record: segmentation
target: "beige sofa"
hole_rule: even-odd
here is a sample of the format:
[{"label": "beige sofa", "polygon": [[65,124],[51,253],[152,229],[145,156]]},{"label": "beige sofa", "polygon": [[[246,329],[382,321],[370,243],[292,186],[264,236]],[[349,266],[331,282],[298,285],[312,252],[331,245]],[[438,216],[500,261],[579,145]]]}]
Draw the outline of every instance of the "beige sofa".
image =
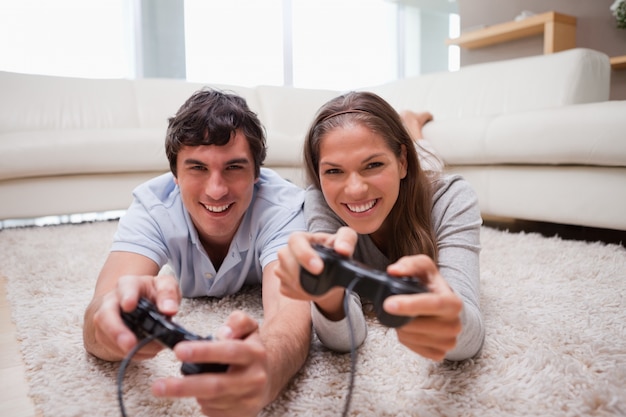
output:
[{"label": "beige sofa", "polygon": [[[610,69],[608,56],[592,50],[581,48],[554,54],[469,66],[455,72],[435,73],[365,88],[386,97],[397,109],[430,110],[436,119],[425,126],[424,134],[452,171],[463,174],[476,189],[484,215],[626,230],[626,101],[608,101]],[[132,189],[142,181],[168,170],[163,148],[167,120],[191,93],[204,85],[181,81],[155,79],[133,80],[93,80],[0,72],[0,219],[30,218],[52,215],[123,210],[130,204]],[[248,87],[212,85],[242,94],[267,128],[269,150],[266,165],[297,184],[302,184],[301,146],[306,129],[320,105],[341,92],[268,86]]]}]

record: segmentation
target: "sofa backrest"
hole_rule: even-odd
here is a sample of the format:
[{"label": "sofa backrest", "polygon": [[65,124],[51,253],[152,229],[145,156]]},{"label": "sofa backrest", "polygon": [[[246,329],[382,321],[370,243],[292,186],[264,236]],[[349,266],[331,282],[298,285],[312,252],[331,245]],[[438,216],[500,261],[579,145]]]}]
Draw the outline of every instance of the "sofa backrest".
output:
[{"label": "sofa backrest", "polygon": [[205,87],[209,87],[237,94],[245,98],[252,111],[258,112],[260,108],[255,89],[246,87],[221,84],[212,84],[194,83],[181,80],[159,79],[138,79],[133,83],[134,91],[136,98],[139,128],[161,127],[166,128],[168,118],[174,115],[180,106],[195,92]]},{"label": "sofa backrest", "polygon": [[[55,175],[131,172],[167,171],[169,167],[164,154],[164,143],[168,120],[192,93],[203,88],[205,84],[169,79],[92,79],[0,72],[0,180]],[[261,106],[254,88],[218,84],[208,85],[226,91],[232,91],[244,97],[253,111],[259,112]],[[28,151],[28,164],[24,163],[25,151]]]},{"label": "sofa backrest", "polygon": [[[0,72],[0,179],[88,173],[168,170],[163,150],[167,120],[193,92],[202,88],[204,84],[169,79],[115,80],[98,80]],[[443,72],[400,80],[364,89],[380,94],[398,110],[428,110],[434,114],[437,126],[442,132],[438,136],[440,143],[449,137],[455,148],[472,147],[484,140],[493,118],[501,114],[538,110],[576,104],[609,100],[610,65],[607,55],[588,49],[578,48],[558,53],[469,66],[455,72]],[[301,168],[302,144],[309,125],[320,106],[341,92],[337,91],[268,86],[254,88],[214,84],[216,88],[233,91],[245,98],[264,124],[268,138],[268,155],[266,166],[292,172]],[[442,156],[452,161],[454,157],[442,146]],[[24,164],[22,154],[28,149],[30,164]],[[123,154],[125,148],[132,151]]]},{"label": "sofa backrest", "polygon": [[[362,89],[378,93],[398,109],[429,110],[440,120],[495,115],[505,113],[609,100],[610,66],[608,55],[583,47],[557,53],[467,66],[455,72],[441,72],[408,78]],[[0,102],[0,132],[65,129],[102,128],[155,128],[165,126],[167,120],[190,95],[205,85],[178,80],[151,79],[137,80],[96,80],[0,72],[3,98]],[[217,88],[234,91],[247,99],[251,108],[258,113],[268,130],[290,135],[300,135],[305,131],[319,106],[340,92],[333,91],[264,86],[253,88],[215,84]]]},{"label": "sofa backrest", "polygon": [[303,140],[314,117],[322,104],[337,96],[340,92],[329,90],[271,86],[260,86],[256,88],[262,115],[262,120],[267,131],[268,143],[268,149],[267,164],[274,167],[279,166],[300,166]]},{"label": "sofa backrest", "polygon": [[609,99],[611,65],[607,55],[594,50],[583,48],[576,48],[562,52],[466,66],[455,72],[442,72],[413,77],[373,87],[366,89],[379,94],[389,101],[396,109],[428,110],[434,114],[437,120],[456,119],[495,115],[520,111],[537,110],[575,104],[604,101]]},{"label": "sofa backrest", "polygon": [[[3,97],[0,101],[0,132],[66,130],[80,129],[165,128],[168,120],[191,94],[208,84],[169,79],[140,79],[136,80],[116,79],[90,79],[0,72],[0,81]],[[217,84],[207,86],[237,93],[246,99],[253,110],[259,111],[260,107],[254,88]]]},{"label": "sofa backrest", "polygon": [[135,127],[139,123],[132,80],[92,80],[88,79],[0,72],[0,85],[2,89],[2,99],[0,99],[0,133],[20,131],[41,131],[61,129],[99,128],[116,128]]}]

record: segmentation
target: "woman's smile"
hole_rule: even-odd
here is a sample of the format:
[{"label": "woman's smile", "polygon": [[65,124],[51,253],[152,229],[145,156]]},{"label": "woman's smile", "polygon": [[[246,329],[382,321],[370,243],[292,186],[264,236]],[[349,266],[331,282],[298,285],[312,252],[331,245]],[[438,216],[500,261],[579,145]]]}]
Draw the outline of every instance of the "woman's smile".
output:
[{"label": "woman's smile", "polygon": [[362,213],[366,212],[370,210],[376,205],[379,200],[380,199],[375,199],[360,203],[345,203],[345,205],[348,209],[350,212],[357,213]]}]

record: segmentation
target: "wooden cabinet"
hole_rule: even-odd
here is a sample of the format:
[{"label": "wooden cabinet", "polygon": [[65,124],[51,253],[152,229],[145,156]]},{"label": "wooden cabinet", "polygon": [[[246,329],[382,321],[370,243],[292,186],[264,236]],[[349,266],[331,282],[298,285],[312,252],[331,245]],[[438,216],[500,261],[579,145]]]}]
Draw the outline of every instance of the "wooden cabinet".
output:
[{"label": "wooden cabinet", "polygon": [[527,37],[543,34],[544,42],[544,54],[558,52],[576,47],[576,17],[562,14],[551,11],[541,14],[531,16],[519,21],[515,21],[489,26],[473,31],[463,33],[460,37],[446,40],[447,45],[457,45],[461,47],[470,49],[483,47]]},{"label": "wooden cabinet", "polygon": [[610,60],[612,69],[617,70],[622,70],[626,69],[626,55],[622,55],[624,56],[619,56],[611,57]]}]

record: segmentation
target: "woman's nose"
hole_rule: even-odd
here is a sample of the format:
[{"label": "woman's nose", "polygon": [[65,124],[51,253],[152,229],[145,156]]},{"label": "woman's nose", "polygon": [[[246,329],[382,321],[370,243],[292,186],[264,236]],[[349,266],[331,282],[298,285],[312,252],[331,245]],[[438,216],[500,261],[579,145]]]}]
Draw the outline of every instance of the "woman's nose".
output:
[{"label": "woman's nose", "polygon": [[349,175],[346,185],[345,190],[346,194],[352,197],[357,198],[362,196],[366,193],[368,188],[366,183],[361,176],[355,173]]}]

